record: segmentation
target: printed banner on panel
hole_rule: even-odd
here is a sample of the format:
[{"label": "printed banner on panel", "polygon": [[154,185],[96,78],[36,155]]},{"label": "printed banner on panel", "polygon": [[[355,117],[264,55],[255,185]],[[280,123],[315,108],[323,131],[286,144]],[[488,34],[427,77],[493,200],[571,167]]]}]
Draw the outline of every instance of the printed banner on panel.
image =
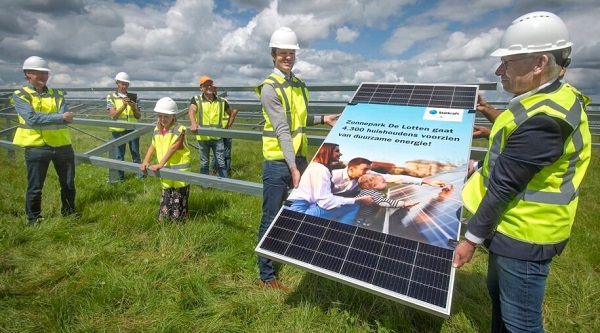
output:
[{"label": "printed banner on panel", "polygon": [[292,191],[284,208],[303,213],[365,228],[449,249],[448,240],[457,240],[460,232],[460,210],[462,206],[460,195],[467,172],[475,113],[465,109],[458,109],[360,103],[353,105],[348,105],[303,174],[298,188]]}]

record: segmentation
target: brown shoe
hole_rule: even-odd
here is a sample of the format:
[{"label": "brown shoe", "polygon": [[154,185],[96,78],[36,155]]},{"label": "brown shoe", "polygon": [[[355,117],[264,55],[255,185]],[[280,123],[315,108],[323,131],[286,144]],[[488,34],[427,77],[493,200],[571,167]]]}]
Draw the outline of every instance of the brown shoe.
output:
[{"label": "brown shoe", "polygon": [[290,288],[283,284],[280,280],[276,279],[272,279],[274,280],[266,281],[260,280],[260,286],[264,288],[270,288],[279,289],[285,292],[290,292]]}]

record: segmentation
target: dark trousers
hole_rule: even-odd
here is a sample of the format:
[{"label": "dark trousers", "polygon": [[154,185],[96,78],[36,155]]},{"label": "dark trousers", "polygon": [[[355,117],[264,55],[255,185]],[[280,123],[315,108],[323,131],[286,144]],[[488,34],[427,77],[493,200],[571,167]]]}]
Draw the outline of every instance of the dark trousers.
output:
[{"label": "dark trousers", "polygon": [[[264,160],[263,165],[262,177],[263,181],[263,194],[262,215],[259,227],[258,236],[258,241],[260,241],[278,213],[282,205],[283,201],[287,198],[288,192],[292,185],[292,178],[287,163],[282,160],[270,161],[272,160]],[[259,256],[258,258],[259,276],[262,281],[270,281],[276,278],[276,272],[272,260],[268,258]],[[308,164],[306,158],[302,157],[298,157],[295,162],[297,167],[301,173],[306,169]]]},{"label": "dark trousers", "polygon": [[50,162],[52,162],[56,171],[60,185],[61,191],[61,214],[65,216],[75,212],[75,167],[74,152],[71,145],[65,145],[67,146],[55,147],[46,146],[25,148],[25,157],[27,172],[27,187],[25,208],[29,222],[34,222],[41,217],[41,212],[42,190],[47,174]]}]

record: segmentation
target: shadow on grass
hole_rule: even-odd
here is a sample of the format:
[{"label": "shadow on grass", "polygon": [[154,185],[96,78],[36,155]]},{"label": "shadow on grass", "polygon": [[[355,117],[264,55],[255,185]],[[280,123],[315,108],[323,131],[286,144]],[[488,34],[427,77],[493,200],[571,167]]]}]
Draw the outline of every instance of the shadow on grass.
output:
[{"label": "shadow on grass", "polygon": [[[221,196],[220,193],[210,190],[202,190],[202,194],[198,195],[191,195],[189,201],[189,206],[188,211],[191,219],[196,219],[203,216],[208,215],[214,214],[226,209],[231,205],[231,200]],[[201,191],[200,188],[191,188],[197,191]]]},{"label": "shadow on grass", "polygon": [[[135,186],[132,186],[131,181],[125,181],[125,182],[114,184],[101,184],[93,189],[93,191],[88,191],[83,184],[81,187],[85,193],[83,196],[78,193],[76,204],[81,207],[88,206],[99,202],[114,201],[118,201],[124,203],[133,203],[139,193],[134,191]],[[136,195],[132,195],[133,192]]]},{"label": "shadow on grass", "polygon": [[[485,285],[485,277],[478,273],[463,272],[459,271],[456,277],[451,317],[446,319],[376,295],[311,273],[305,274],[298,286],[286,299],[286,303],[297,306],[303,303],[309,303],[326,313],[341,312],[346,316],[349,323],[364,322],[377,331],[392,332],[441,332],[445,323],[452,320],[452,316],[463,316],[464,320],[468,321],[475,332],[484,332],[489,330],[489,317],[481,318],[482,309],[491,308]],[[489,314],[490,310],[484,311]]]}]

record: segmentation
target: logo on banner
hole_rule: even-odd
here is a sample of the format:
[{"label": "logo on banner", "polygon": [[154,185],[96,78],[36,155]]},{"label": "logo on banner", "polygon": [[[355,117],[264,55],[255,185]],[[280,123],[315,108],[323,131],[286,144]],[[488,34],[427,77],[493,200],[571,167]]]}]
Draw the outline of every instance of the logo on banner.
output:
[{"label": "logo on banner", "polygon": [[424,114],[423,119],[426,120],[443,121],[458,122],[462,122],[463,118],[464,110],[460,109],[436,108],[426,108]]}]

